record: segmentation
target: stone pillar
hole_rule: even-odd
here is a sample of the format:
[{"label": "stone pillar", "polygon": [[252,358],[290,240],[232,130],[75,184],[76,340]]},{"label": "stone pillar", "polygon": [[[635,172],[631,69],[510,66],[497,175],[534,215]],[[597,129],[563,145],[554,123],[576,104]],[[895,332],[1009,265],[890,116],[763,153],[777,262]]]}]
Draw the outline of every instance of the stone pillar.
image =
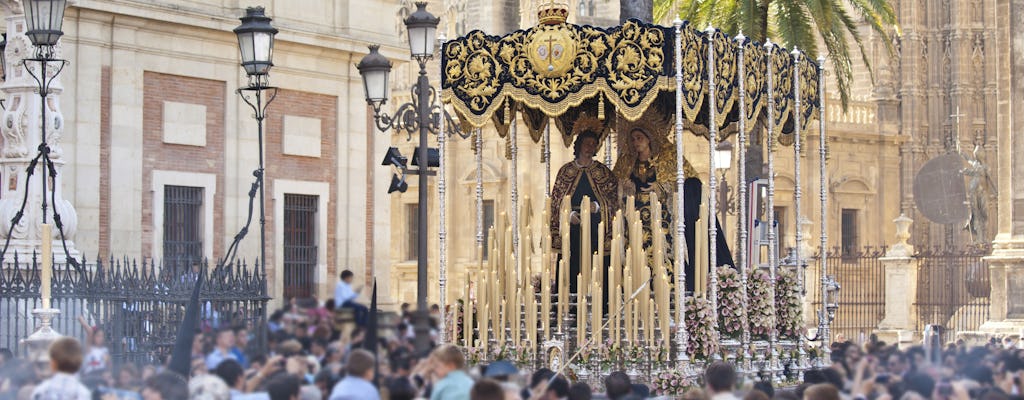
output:
[{"label": "stone pillar", "polygon": [[917,292],[918,274],[918,261],[912,257],[914,253],[913,246],[906,242],[910,237],[910,227],[913,220],[902,214],[892,221],[896,224],[897,231],[896,235],[897,243],[889,248],[885,256],[879,259],[883,264],[885,277],[885,299],[884,318],[879,324],[879,328],[876,333],[881,341],[898,344],[902,347],[910,344],[914,339],[917,326],[917,312],[915,302]]},{"label": "stone pillar", "polygon": [[[34,55],[34,48],[25,33],[26,27],[23,14],[14,14],[7,18],[6,79],[1,86],[6,108],[0,121],[0,132],[3,136],[3,145],[0,154],[0,246],[10,230],[10,221],[21,208],[26,189],[28,194],[23,217],[11,232],[11,243],[4,261],[12,261],[15,251],[22,257],[29,257],[41,246],[42,201],[44,193],[42,189],[43,164],[39,162],[30,181],[25,170],[38,153],[37,149],[41,142],[41,102],[36,81],[21,62]],[[63,177],[60,171],[64,165],[63,149],[60,143],[65,131],[64,118],[60,108],[60,98],[63,88],[59,76],[53,79],[47,101],[46,119],[47,141],[51,149],[50,157],[57,172],[56,178],[47,182],[46,200],[48,204],[47,221],[52,224],[54,211],[60,214],[69,251],[72,257],[79,257],[72,240],[77,227],[77,214],[72,204],[63,198]],[[54,226],[54,263],[66,262],[59,231]],[[40,75],[40,62],[27,62],[28,66],[36,76]],[[51,63],[47,70],[47,76],[54,77],[60,63]],[[60,58],[62,45],[58,43],[55,49],[55,58]]]},{"label": "stone pillar", "polygon": [[997,47],[1008,50],[1009,54],[1001,53],[996,67],[999,77],[997,98],[998,96],[998,171],[997,234],[993,243],[993,254],[985,259],[989,266],[991,287],[989,320],[981,326],[982,333],[999,334],[1019,333],[1024,326],[1024,314],[1015,310],[1016,306],[1024,303],[1024,283],[1020,277],[1024,270],[1024,191],[1019,190],[1024,186],[1024,140],[1019,139],[1019,133],[1024,126],[1024,27],[1024,0],[999,0],[996,5]]}]

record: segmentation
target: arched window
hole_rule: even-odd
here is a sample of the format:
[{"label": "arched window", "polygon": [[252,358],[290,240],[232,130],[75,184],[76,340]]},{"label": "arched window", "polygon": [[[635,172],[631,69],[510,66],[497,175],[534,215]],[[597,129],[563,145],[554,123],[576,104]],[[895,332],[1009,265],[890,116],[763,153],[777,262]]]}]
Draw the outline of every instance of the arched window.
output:
[{"label": "arched window", "polygon": [[578,7],[578,15],[581,16],[587,16],[588,14],[587,0],[579,0]]},{"label": "arched window", "polygon": [[587,0],[587,1],[589,4],[589,14],[587,15],[595,16],[596,14],[595,5],[594,0]]}]

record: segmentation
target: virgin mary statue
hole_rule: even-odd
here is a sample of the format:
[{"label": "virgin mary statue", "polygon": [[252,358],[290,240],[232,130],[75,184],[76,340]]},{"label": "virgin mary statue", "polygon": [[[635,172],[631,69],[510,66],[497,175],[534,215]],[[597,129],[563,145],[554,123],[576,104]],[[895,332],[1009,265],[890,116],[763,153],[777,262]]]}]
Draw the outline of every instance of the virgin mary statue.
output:
[{"label": "virgin mary statue", "polygon": [[[642,118],[639,122],[621,122],[618,127],[619,143],[619,156],[613,171],[619,181],[620,195],[624,204],[632,196],[634,206],[638,211],[642,225],[642,237],[628,240],[642,240],[649,265],[653,260],[652,248],[654,234],[665,235],[666,253],[665,260],[674,266],[674,256],[671,251],[676,229],[674,221],[677,217],[674,204],[677,185],[676,178],[676,158],[675,145],[667,139],[668,124],[660,129],[659,124],[651,123]],[[702,193],[702,185],[694,168],[684,159],[684,228],[687,256],[685,260],[686,290],[691,292],[704,286],[695,284],[704,281],[707,275],[708,247],[707,221],[711,218],[706,211],[706,204],[701,200],[707,195]],[[717,226],[718,231],[716,248],[718,265],[733,264],[721,227]],[[656,194],[661,204],[662,219],[655,230],[652,209],[652,194]],[[705,265],[699,271],[695,265]]]}]

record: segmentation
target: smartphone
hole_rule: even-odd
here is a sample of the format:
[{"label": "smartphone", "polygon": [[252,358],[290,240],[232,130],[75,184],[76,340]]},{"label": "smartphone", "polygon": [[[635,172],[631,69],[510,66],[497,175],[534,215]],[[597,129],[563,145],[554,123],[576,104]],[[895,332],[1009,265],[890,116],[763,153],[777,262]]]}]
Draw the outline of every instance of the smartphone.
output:
[{"label": "smartphone", "polygon": [[889,383],[891,377],[887,374],[877,374],[875,378],[875,382],[879,384],[885,384]]}]

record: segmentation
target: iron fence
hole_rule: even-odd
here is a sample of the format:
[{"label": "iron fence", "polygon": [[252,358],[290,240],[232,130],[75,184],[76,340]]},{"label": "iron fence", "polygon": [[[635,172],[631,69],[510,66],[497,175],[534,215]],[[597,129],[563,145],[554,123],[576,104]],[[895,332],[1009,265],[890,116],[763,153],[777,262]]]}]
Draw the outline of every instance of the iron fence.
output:
[{"label": "iron fence", "polygon": [[988,268],[983,258],[991,252],[991,246],[967,246],[959,248],[927,248],[919,251],[915,257],[919,260],[919,266],[917,294],[915,301],[918,313],[918,331],[922,331],[926,325],[939,325],[943,327],[943,342],[953,341],[958,332],[977,330],[988,318],[991,286]]},{"label": "iron fence", "polygon": [[[261,275],[256,265],[250,267],[242,263],[234,265],[209,267],[208,262],[157,263],[112,259],[107,262],[86,263],[80,271],[67,264],[54,265],[52,279],[52,307],[62,311],[54,323],[54,328],[63,334],[86,340],[86,331],[77,320],[80,316],[90,325],[104,330],[113,363],[155,363],[163,361],[173,347],[177,330],[184,317],[184,312],[199,274],[204,275],[198,326],[205,330],[226,326],[245,326],[257,334],[257,343],[264,343],[266,328],[266,309],[268,300],[265,277]],[[13,262],[0,265],[0,347],[9,349],[16,354],[25,355],[26,349],[19,342],[30,334],[36,326],[31,310],[40,307],[40,265],[34,255],[30,260],[19,260],[16,255]]]},{"label": "iron fence", "polygon": [[[866,246],[861,248],[833,248],[829,253],[827,259],[828,274],[834,276],[841,288],[839,292],[839,307],[830,329],[837,338],[840,334],[849,340],[862,344],[878,325],[884,316],[885,292],[884,266],[879,260],[885,253],[886,247]],[[820,292],[814,301],[815,309],[820,309],[821,303]],[[807,285],[818,285],[818,282],[807,281]]]}]

